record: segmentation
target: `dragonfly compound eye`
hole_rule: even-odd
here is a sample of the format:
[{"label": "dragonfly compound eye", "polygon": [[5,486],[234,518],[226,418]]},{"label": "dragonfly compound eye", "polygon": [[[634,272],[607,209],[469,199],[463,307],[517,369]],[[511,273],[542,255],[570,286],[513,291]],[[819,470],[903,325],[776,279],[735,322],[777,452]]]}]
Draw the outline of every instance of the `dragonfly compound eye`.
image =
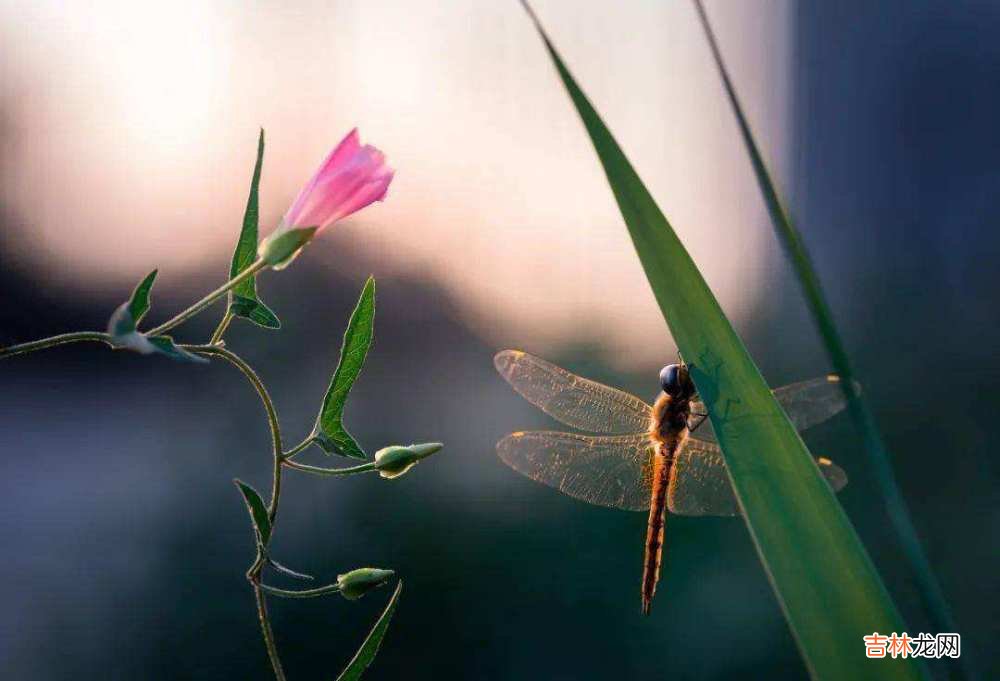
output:
[{"label": "dragonfly compound eye", "polygon": [[660,373],[660,381],[663,391],[669,395],[674,396],[678,394],[681,390],[680,377],[680,367],[676,364],[671,364],[663,368]]}]

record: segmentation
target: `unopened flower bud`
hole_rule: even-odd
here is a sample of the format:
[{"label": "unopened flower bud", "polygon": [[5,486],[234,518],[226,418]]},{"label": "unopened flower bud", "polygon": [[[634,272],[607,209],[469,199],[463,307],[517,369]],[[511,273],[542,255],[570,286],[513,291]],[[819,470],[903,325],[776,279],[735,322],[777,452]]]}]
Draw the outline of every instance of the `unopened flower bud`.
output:
[{"label": "unopened flower bud", "polygon": [[348,600],[356,600],[370,591],[383,585],[394,575],[394,571],[390,570],[374,568],[359,568],[344,574],[338,575],[337,580],[341,595]]},{"label": "unopened flower bud", "polygon": [[313,237],[317,231],[316,227],[282,230],[270,236],[259,245],[258,254],[263,261],[275,269],[282,269],[293,260],[302,249]]},{"label": "unopened flower bud", "polygon": [[388,446],[375,453],[375,469],[380,472],[381,477],[391,479],[403,475],[419,461],[437,452],[443,447],[443,443],[425,443],[406,446]]}]

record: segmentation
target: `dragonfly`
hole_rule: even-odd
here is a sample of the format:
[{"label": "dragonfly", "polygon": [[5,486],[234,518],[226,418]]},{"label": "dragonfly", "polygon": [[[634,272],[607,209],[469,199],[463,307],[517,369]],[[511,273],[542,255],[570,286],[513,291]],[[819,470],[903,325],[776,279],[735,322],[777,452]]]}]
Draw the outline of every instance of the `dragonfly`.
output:
[{"label": "dragonfly", "polygon": [[[523,398],[566,426],[588,433],[549,431],[518,431],[506,436],[495,445],[501,461],[531,479],[585,502],[610,508],[648,512],[641,593],[642,613],[649,615],[659,576],[662,558],[666,512],[687,516],[732,516],[741,513],[705,405],[699,398],[685,363],[667,365],[660,373],[660,393],[652,406],[631,394],[579,376],[535,356],[518,350],[503,350],[493,358],[497,371]],[[778,388],[772,392],[797,430],[805,430],[830,418],[846,406],[838,375],[830,375]],[[845,487],[848,478],[841,468],[825,457],[816,457],[816,464],[834,492]]]}]

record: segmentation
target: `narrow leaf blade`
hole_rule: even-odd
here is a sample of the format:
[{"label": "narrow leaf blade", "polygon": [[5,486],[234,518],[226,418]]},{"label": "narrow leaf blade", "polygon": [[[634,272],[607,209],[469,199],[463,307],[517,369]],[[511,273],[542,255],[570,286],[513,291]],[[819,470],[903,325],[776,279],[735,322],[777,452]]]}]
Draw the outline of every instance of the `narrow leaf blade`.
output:
[{"label": "narrow leaf blade", "polygon": [[153,284],[158,273],[158,270],[154,269],[140,282],[134,290],[130,298],[129,305],[129,310],[135,325],[137,326],[148,311],[150,307],[150,294]]},{"label": "narrow leaf blade", "polygon": [[158,270],[153,270],[134,288],[129,300],[119,306],[113,313],[109,320],[108,327],[108,332],[112,337],[112,343],[117,346],[126,347],[136,345],[136,340],[130,337],[136,332],[137,326],[150,307],[150,292]]},{"label": "narrow leaf blade", "polygon": [[[750,533],[809,670],[814,678],[863,678],[871,674],[870,661],[859,653],[863,635],[876,631],[905,631],[905,626],[853,528],[802,441],[782,411],[686,250],[611,134],[570,73],[532,13],[539,33],[597,152],[659,306],[685,359],[693,365],[692,375],[712,417],[734,489]],[[918,660],[898,658],[879,666],[880,679],[925,679],[925,671]]]},{"label": "narrow leaf blade", "polygon": [[362,674],[373,661],[377,653],[397,607],[403,584],[400,579],[385,609],[373,627],[355,656],[338,678],[337,681],[355,681],[361,678]]},{"label": "narrow leaf blade", "polygon": [[268,555],[267,560],[268,564],[277,571],[296,579],[307,581],[312,581],[315,579],[313,576],[295,571],[280,563]]},{"label": "narrow leaf blade", "polygon": [[[260,129],[256,159],[240,235],[231,260],[230,278],[236,277],[254,262],[257,256],[259,221],[259,186],[261,177],[264,147],[264,130]],[[273,329],[280,328],[280,322],[274,313],[260,301],[256,288],[256,277],[250,277],[237,285],[229,294],[229,311],[233,316],[245,318],[262,327]]]},{"label": "narrow leaf blade", "polygon": [[356,307],[353,312],[345,332],[339,361],[324,400],[312,434],[313,440],[327,453],[335,453],[354,458],[366,459],[365,453],[343,425],[343,411],[350,390],[359,375],[372,342],[375,307],[375,280],[370,276],[362,291]]},{"label": "narrow leaf blade", "polygon": [[270,539],[272,528],[267,509],[261,497],[253,487],[237,479],[234,481],[241,493],[247,506],[259,543],[266,548]]},{"label": "narrow leaf blade", "polygon": [[[701,0],[696,0],[695,5],[728,99],[738,124],[741,136],[776,235],[793,268],[836,372],[845,379],[841,384],[848,406],[848,411],[862,436],[871,463],[870,472],[882,489],[882,500],[899,539],[899,543],[915,577],[925,606],[937,631],[959,631],[940,584],[925,553],[905,499],[900,491],[886,448],[871,411],[862,395],[845,348],[821,283],[803,238],[782,201],[737,95]],[[977,676],[967,654],[955,661],[970,679]]]},{"label": "narrow leaf blade", "polygon": [[255,300],[241,296],[233,296],[233,300],[230,304],[230,312],[235,316],[245,318],[262,327],[272,329],[279,329],[281,325],[280,321],[274,312],[259,299]]}]

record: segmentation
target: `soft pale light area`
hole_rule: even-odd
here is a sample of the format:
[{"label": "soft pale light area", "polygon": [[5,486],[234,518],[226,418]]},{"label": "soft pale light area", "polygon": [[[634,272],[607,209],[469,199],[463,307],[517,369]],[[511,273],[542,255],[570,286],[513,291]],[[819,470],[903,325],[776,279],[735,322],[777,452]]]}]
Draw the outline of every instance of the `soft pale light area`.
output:
[{"label": "soft pale light area", "polygon": [[[97,283],[128,288],[151,267],[160,266],[164,286],[194,271],[224,272],[242,214],[259,126],[266,127],[268,140],[262,190],[262,233],[267,233],[327,151],[352,126],[387,154],[398,174],[386,201],[331,229],[302,256],[336,263],[338,243],[363,246],[373,254],[377,275],[401,270],[431,274],[456,296],[463,314],[493,343],[535,350],[578,339],[607,343],[622,366],[660,361],[673,348],[589,141],[522,9],[511,2],[299,2],[286,5],[211,2],[137,3],[8,2],[0,3],[0,111],[5,122],[0,170],[7,213],[5,257],[47,268],[53,284],[87,289]],[[551,0],[536,7],[564,56],[645,179],[736,323],[746,319],[767,276],[773,241],[743,148],[689,2],[587,3]],[[707,5],[752,119],[771,158],[781,160],[785,112],[786,2],[716,2]]]}]

